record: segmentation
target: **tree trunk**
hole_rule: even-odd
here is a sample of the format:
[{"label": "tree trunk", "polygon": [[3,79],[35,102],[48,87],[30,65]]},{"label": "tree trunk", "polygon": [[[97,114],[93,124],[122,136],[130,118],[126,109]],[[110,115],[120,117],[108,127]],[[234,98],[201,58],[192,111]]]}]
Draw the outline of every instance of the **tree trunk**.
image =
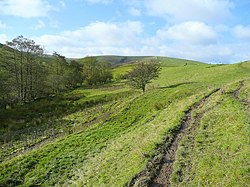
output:
[{"label": "tree trunk", "polygon": [[30,99],[33,100],[34,98],[34,91],[33,88],[34,90],[33,85],[33,67],[31,62],[30,67]]},{"label": "tree trunk", "polygon": [[14,54],[14,67],[15,77],[16,91],[18,98],[21,98],[20,90],[20,86],[18,74],[19,70],[18,72],[17,62],[17,58],[15,52]]},{"label": "tree trunk", "polygon": [[21,99],[23,102],[24,98],[23,85],[23,53],[21,52],[20,67],[20,91]]},{"label": "tree trunk", "polygon": [[142,85],[143,94],[144,92],[145,94],[145,91],[146,85]]}]

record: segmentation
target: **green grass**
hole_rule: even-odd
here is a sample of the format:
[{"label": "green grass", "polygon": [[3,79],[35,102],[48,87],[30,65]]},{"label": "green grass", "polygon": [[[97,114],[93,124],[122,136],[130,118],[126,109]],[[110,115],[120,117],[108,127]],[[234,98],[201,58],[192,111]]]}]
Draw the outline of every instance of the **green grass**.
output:
[{"label": "green grass", "polygon": [[[174,165],[174,172],[172,175],[172,186],[248,186],[250,175],[250,167],[249,151],[250,153],[249,140],[250,135],[249,126],[249,113],[241,102],[236,99],[232,94],[232,90],[235,90],[238,83],[231,86],[224,88],[225,94],[218,94],[211,99],[199,112],[204,111],[205,115],[203,116],[197,129],[184,139],[179,147],[176,161]],[[212,111],[207,109],[213,107]],[[247,84],[249,89],[249,81]]]},{"label": "green grass", "polygon": [[1,114],[1,141],[0,161],[6,160],[11,154],[21,152],[28,148],[33,146],[49,138],[65,135],[83,129],[87,126],[96,121],[104,120],[110,115],[118,110],[134,95],[136,95],[136,91],[133,95],[126,87],[122,88],[114,86],[110,86],[97,89],[91,89],[81,88],[50,98],[42,99],[29,104],[15,107],[11,109],[2,111]]},{"label": "green grass", "polygon": [[[0,166],[0,185],[7,186],[13,186],[17,185],[28,186],[36,185],[45,186],[122,186],[129,182],[136,174],[143,170],[153,154],[155,146],[163,140],[164,136],[172,134],[174,129],[179,127],[185,111],[193,104],[209,93],[213,89],[223,87],[223,93],[213,96],[205,107],[216,106],[213,110],[206,113],[193,139],[200,149],[195,150],[197,155],[190,154],[188,158],[194,157],[194,168],[202,171],[191,184],[187,175],[186,183],[196,187],[200,184],[207,184],[213,186],[232,184],[239,177],[246,175],[247,167],[237,168],[248,161],[245,157],[248,143],[246,139],[248,116],[243,104],[231,97],[230,90],[234,90],[238,84],[228,85],[230,83],[249,78],[250,63],[230,65],[211,65],[182,60],[161,58],[162,64],[161,76],[147,87],[147,92],[143,94],[128,87],[122,82],[117,81],[107,86],[96,88],[81,88],[50,98],[42,99],[28,105],[19,106],[3,112],[0,117],[4,120],[5,127],[0,128],[7,137],[7,132],[14,134],[23,131],[23,138],[12,138],[12,143],[2,144],[0,153],[2,162]],[[27,137],[34,135],[32,129],[54,131],[60,134],[44,144],[11,159],[11,152],[16,149],[26,149]],[[222,176],[223,170],[219,164],[228,164],[227,177],[234,168],[235,173],[227,184]],[[224,156],[234,154],[238,145],[242,148],[239,152],[240,157],[233,157],[232,162],[217,162]],[[122,74],[131,69],[133,65],[119,66],[113,70],[114,78]],[[245,100],[249,99],[249,81],[241,91],[240,97]],[[31,145],[36,145],[45,134],[41,133],[31,141]],[[220,150],[223,154],[215,158],[216,165],[210,156]],[[227,136],[221,136],[220,132],[227,127],[230,122],[231,126],[226,132]],[[205,178],[207,170],[212,172],[210,176],[212,180],[208,183]],[[231,142],[233,148],[228,149],[226,140]],[[211,124],[206,130],[203,129],[207,124]],[[237,142],[233,142],[234,138],[239,138]],[[214,163],[214,167],[210,168],[210,163]],[[240,184],[246,184],[243,178]],[[54,134],[47,133],[48,138]],[[202,158],[197,156],[205,153]],[[2,159],[5,155],[9,159]],[[176,166],[176,170],[181,168]],[[178,182],[177,178],[174,182]]]},{"label": "green grass", "polygon": [[[97,162],[91,162],[92,159],[96,158],[100,159],[105,158],[103,150],[109,149],[109,154],[116,155],[125,159],[124,163],[128,163],[132,159],[145,159],[136,164],[127,165],[132,168],[128,168],[124,171],[130,171],[133,173],[127,173],[125,180],[121,177],[121,181],[117,180],[117,183],[110,182],[109,177],[114,176],[113,172],[114,168],[121,169],[114,165],[112,157],[107,157],[109,164],[104,167],[110,169],[110,174],[105,170],[100,176],[99,181],[94,180],[86,185],[90,186],[97,185],[96,182],[114,186],[125,184],[127,180],[132,178],[134,174],[144,167],[146,159],[142,157],[142,152],[152,149],[154,144],[162,136],[157,135],[150,138],[155,141],[149,141],[140,148],[134,142],[130,136],[135,137],[139,131],[149,134],[138,134],[139,142],[141,138],[150,137],[156,128],[160,128],[158,132],[162,134],[165,132],[160,129],[170,128],[179,123],[174,123],[168,126],[161,124],[157,124],[161,127],[153,127],[146,128],[146,124],[153,120],[159,111],[154,104],[162,103],[165,108],[173,102],[181,100],[182,105],[178,108],[183,110],[179,111],[180,115],[176,115],[177,111],[173,110],[178,102],[174,104],[169,110],[173,114],[168,114],[173,117],[172,121],[177,122],[183,111],[187,106],[187,97],[191,97],[198,90],[191,90],[187,93],[184,88],[181,92],[174,90],[166,90],[155,90],[135,99],[125,108],[119,113],[103,124],[98,124],[79,133],[70,135],[57,142],[49,144],[41,149],[34,151],[5,163],[0,166],[0,170],[4,171],[8,167],[11,172],[4,173],[0,181],[5,184],[17,175],[20,182],[26,185],[34,184],[39,185],[52,186],[57,184],[61,186],[66,179],[73,178],[74,181],[78,178],[74,178],[82,168],[84,172],[88,164]],[[117,141],[123,144],[128,150],[120,150],[118,155],[116,149]],[[76,174],[71,174],[72,170],[79,167]],[[123,157],[126,152],[131,157]],[[88,170],[92,170],[94,166],[90,165]],[[29,160],[34,160],[31,167]],[[16,167],[21,163],[22,169]],[[48,171],[52,173],[48,177]],[[191,98],[189,102],[194,102]],[[90,179],[93,174],[88,176]],[[109,148],[110,146],[115,149]],[[128,141],[123,141],[125,139]]]},{"label": "green grass", "polygon": [[[175,66],[194,65],[199,65],[204,63],[189,60],[174,58],[158,56],[117,56],[109,55],[105,55],[103,56],[94,56],[96,57],[98,61],[102,61],[109,62],[113,65],[121,65],[135,63],[141,61],[155,60],[159,60],[162,64],[164,66]],[[78,59],[80,62],[84,59]]]},{"label": "green grass", "polygon": [[[135,63],[137,61],[142,61],[147,60],[155,57],[145,56],[120,56],[108,55],[104,55],[102,56],[94,56],[96,57],[98,61],[110,62],[113,65],[118,65],[130,63]],[[77,59],[80,61],[78,62],[83,62],[81,61],[85,58],[81,59]]]},{"label": "green grass", "polygon": [[129,72],[134,66],[134,64],[127,64],[125,65],[119,66],[113,69],[112,72],[114,80],[118,80],[122,77],[121,76]]},{"label": "green grass", "polygon": [[202,65],[203,63],[195,61],[188,60],[182,59],[173,58],[161,57],[157,57],[157,61],[158,59],[161,63],[163,67],[174,67],[183,66],[198,65]]},{"label": "green grass", "polygon": [[244,65],[240,64],[228,65],[206,65],[208,64],[202,65],[179,67],[163,67],[160,79],[156,80],[154,84],[158,84],[161,86],[167,86],[180,83],[194,83],[198,84],[202,86],[221,86],[236,80],[243,79],[249,77],[250,67],[250,63],[245,63]]}]

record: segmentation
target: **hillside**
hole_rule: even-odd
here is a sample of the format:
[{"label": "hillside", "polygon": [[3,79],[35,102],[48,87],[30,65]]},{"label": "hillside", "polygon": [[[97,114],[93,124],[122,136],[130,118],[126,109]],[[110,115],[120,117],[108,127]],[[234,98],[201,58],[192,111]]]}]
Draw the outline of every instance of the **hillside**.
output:
[{"label": "hillside", "polygon": [[[250,66],[249,62],[227,65],[213,65],[173,58],[157,57],[160,61],[162,66],[160,77],[149,85],[145,94],[131,88],[123,81],[116,79],[111,84],[95,88],[82,87],[74,90],[68,91],[52,97],[40,99],[32,103],[11,108],[7,110],[0,111],[1,126],[0,177],[0,186],[123,186],[164,186],[168,185],[177,186],[248,186],[250,177],[249,170],[250,163],[249,154],[249,130],[250,82],[249,78]],[[156,57],[106,57],[99,57],[99,59],[110,61],[114,64],[123,64],[112,69],[114,76],[118,77],[133,67],[132,61],[139,61]]]},{"label": "hillside", "polygon": [[[156,60],[160,61],[164,64],[168,66],[182,66],[186,64],[190,65],[194,65],[201,64],[201,62],[194,61],[182,59],[173,58],[157,56],[117,56],[108,55],[104,56],[93,56],[96,57],[98,61],[102,61],[109,62],[113,65],[117,65],[134,63],[139,61]],[[80,59],[77,60],[81,61],[85,59],[84,58]]]}]

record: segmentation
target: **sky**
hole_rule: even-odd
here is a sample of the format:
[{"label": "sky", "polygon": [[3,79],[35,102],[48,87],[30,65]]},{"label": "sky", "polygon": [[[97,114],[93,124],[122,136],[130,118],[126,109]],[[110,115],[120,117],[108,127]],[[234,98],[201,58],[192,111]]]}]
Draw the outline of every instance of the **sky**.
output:
[{"label": "sky", "polygon": [[131,55],[164,56],[188,59],[211,63],[233,63],[250,59],[250,0],[0,0],[0,43],[4,43],[20,35],[32,39],[43,47],[46,53],[50,53],[57,52],[69,58],[77,58],[94,55]]}]

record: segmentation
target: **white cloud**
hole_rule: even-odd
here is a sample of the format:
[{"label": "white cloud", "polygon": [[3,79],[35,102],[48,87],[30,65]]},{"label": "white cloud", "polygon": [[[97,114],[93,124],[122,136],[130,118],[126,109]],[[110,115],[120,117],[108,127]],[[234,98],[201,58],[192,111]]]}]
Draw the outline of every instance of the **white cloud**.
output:
[{"label": "white cloud", "polygon": [[114,0],[86,0],[87,2],[95,4],[99,3],[104,4],[108,4],[112,2]]},{"label": "white cloud", "polygon": [[45,24],[42,20],[38,20],[37,24],[34,29],[37,30],[44,28],[45,28],[46,25]]},{"label": "white cloud", "polygon": [[239,44],[237,47],[231,44],[227,46],[223,45],[216,44],[204,46],[200,46],[187,44],[179,44],[181,43],[169,44],[164,43],[160,44],[143,45],[138,54],[145,55],[150,55],[155,56],[155,55],[172,57],[193,60],[210,63],[230,63],[237,62],[243,59],[250,59],[250,53],[246,51],[242,50],[246,47]]},{"label": "white cloud", "polygon": [[240,25],[236,26],[233,30],[233,34],[237,37],[241,39],[243,39],[250,40],[250,26],[247,26]]},{"label": "white cloud", "polygon": [[243,59],[249,59],[250,55],[247,44],[238,43],[233,43],[221,44],[217,42],[218,36],[214,29],[201,22],[185,22],[160,29],[156,32],[154,36],[147,36],[142,23],[136,21],[118,22],[94,22],[82,28],[75,30],[64,31],[55,35],[43,35],[39,37],[33,38],[37,43],[43,45],[49,54],[55,51],[68,57],[83,57],[89,55],[151,55],[153,56],[158,55],[165,56],[216,63],[220,62],[227,63],[236,62]]},{"label": "white cloud", "polygon": [[141,16],[141,14],[142,14],[140,10],[134,7],[132,7],[128,10],[129,14],[131,14],[133,16]]},{"label": "white cloud", "polygon": [[41,0],[1,0],[0,3],[0,15],[9,15],[27,18],[40,17],[47,16],[49,12],[49,11],[53,10],[52,6],[47,2],[49,1]]},{"label": "white cloud", "polygon": [[166,39],[171,40],[176,42],[193,44],[194,45],[207,45],[211,44],[216,43],[217,39],[217,35],[215,31],[212,28],[205,24],[201,22],[182,22],[184,23],[177,24],[170,27],[167,27],[163,29],[158,30],[157,33],[157,37],[158,37],[163,40]]},{"label": "white cloud", "polygon": [[230,10],[233,6],[233,4],[228,0],[145,0],[145,5],[149,14],[155,16],[157,16],[165,18],[169,20],[170,21],[188,21],[193,20],[197,21],[213,23],[217,23],[225,21],[231,14]]},{"label": "white cloud", "polygon": [[0,29],[6,29],[7,27],[7,25],[0,20]]},{"label": "white cloud", "polygon": [[134,49],[140,41],[139,37],[143,32],[143,26],[140,22],[132,21],[128,21],[123,23],[114,23],[98,22],[92,23],[84,27],[77,30],[71,31],[65,31],[57,35],[44,35],[40,37],[35,38],[36,42],[44,46],[49,52],[53,52],[55,50],[64,55],[70,57],[81,57],[85,55],[107,54],[120,53],[126,53],[126,51],[133,52],[128,49]]},{"label": "white cloud", "polygon": [[5,41],[8,41],[7,35],[3,34],[0,34],[0,43],[3,44],[7,42]]},{"label": "white cloud", "polygon": [[232,50],[232,49],[229,48],[222,45],[215,44],[206,46],[201,46],[185,44],[176,44],[169,46],[171,50],[169,54],[174,57],[179,58],[189,59],[206,62],[213,63],[219,63],[221,62],[226,63],[231,62],[232,58],[234,54]]}]

